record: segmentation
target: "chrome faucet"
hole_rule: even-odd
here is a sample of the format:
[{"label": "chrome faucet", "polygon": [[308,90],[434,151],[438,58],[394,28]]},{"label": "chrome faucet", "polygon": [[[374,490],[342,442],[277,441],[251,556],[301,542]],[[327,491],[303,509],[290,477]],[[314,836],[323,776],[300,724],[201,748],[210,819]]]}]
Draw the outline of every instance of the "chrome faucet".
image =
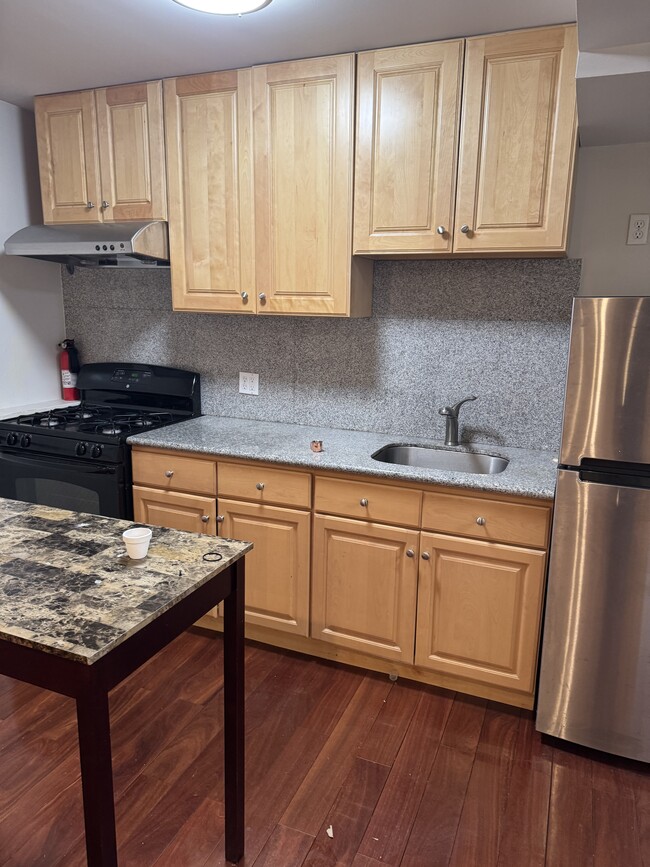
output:
[{"label": "chrome faucet", "polygon": [[476,400],[478,396],[468,396],[452,406],[447,406],[443,407],[438,410],[439,414],[446,417],[445,446],[459,446],[458,432],[459,430],[458,424],[459,416],[459,412],[462,405],[467,402]]}]

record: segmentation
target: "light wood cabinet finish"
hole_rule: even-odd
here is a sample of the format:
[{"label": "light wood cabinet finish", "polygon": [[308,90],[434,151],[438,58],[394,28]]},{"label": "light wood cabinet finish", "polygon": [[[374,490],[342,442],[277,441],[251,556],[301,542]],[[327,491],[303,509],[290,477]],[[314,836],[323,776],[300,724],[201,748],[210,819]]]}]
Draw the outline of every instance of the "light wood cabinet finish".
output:
[{"label": "light wood cabinet finish", "polygon": [[418,533],[411,530],[332,517],[316,515],[314,519],[314,554],[312,572],[312,638],[361,651],[371,655],[406,662],[413,662],[415,611],[417,590],[418,548]]},{"label": "light wood cabinet finish", "polygon": [[356,161],[354,215],[354,253],[450,253],[452,246],[459,117],[464,40],[456,40],[365,52],[358,54]]},{"label": "light wood cabinet finish", "polygon": [[551,510],[547,508],[468,496],[458,496],[445,493],[425,492],[423,500],[422,525],[424,529],[493,541],[543,548],[547,545]]},{"label": "light wood cabinet finish", "polygon": [[416,527],[420,527],[421,500],[422,496],[420,491],[362,481],[354,481],[324,477],[317,477],[315,483],[315,511],[372,521]]},{"label": "light wood cabinet finish", "polygon": [[[577,57],[576,26],[570,25],[499,34],[468,39],[466,43],[454,250],[469,253],[563,252],[566,248],[569,208],[576,140],[576,100],[575,73]],[[470,231],[463,234],[462,225],[468,226]]]},{"label": "light wood cabinet finish", "polygon": [[95,90],[100,158],[102,199],[101,206],[104,221],[155,220],[167,220],[163,125],[162,85],[160,81],[148,82]]},{"label": "light wood cabinet finish", "polygon": [[36,97],[34,101],[43,215],[45,223],[91,223],[101,221],[101,205],[99,156],[94,92],[89,90]]},{"label": "light wood cabinet finish", "polygon": [[355,55],[350,54],[261,66],[253,69],[255,160],[256,286],[259,313],[347,316],[371,314],[372,263],[351,261],[352,211],[354,84]]},{"label": "light wood cabinet finish", "polygon": [[134,483],[149,486],[161,488],[165,490],[181,491],[216,496],[216,463],[208,459],[178,455],[173,452],[159,453],[135,449],[132,453],[132,470]]},{"label": "light wood cabinet finish", "polygon": [[170,79],[164,82],[165,119],[169,195],[171,276],[174,310],[255,313],[257,308],[254,267],[252,116],[251,111],[251,69],[245,69]]},{"label": "light wood cabinet finish", "polygon": [[188,532],[216,535],[216,502],[214,498],[201,497],[195,495],[133,486],[134,517],[136,521]]},{"label": "light wood cabinet finish", "polygon": [[310,516],[308,512],[252,503],[243,503],[219,497],[219,510],[224,519],[220,529],[220,535],[254,542],[254,547],[246,559],[246,620],[250,623],[306,637],[309,631],[310,545]]},{"label": "light wood cabinet finish", "polygon": [[421,533],[421,551],[431,559],[420,559],[420,568],[415,663],[424,668],[522,692],[532,693],[535,682],[544,582],[545,552],[480,541],[466,540],[435,534]]},{"label": "light wood cabinet finish", "polygon": [[271,468],[267,466],[251,464],[235,464],[219,461],[218,486],[219,496],[249,500],[261,503],[292,506],[300,508],[311,508],[311,477],[309,473]]}]

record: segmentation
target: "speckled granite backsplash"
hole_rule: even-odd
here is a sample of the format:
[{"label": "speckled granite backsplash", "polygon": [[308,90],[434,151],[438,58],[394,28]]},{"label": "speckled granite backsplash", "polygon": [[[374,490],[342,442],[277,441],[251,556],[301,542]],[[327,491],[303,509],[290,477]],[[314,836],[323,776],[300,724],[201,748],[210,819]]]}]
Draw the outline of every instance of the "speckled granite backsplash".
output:
[{"label": "speckled granite backsplash", "polygon": [[[443,439],[445,424],[437,408],[473,393],[480,399],[462,407],[462,439],[528,448],[556,449],[559,443],[571,304],[579,285],[581,261],[561,259],[488,260],[376,262],[372,318],[354,320],[181,313],[172,313],[169,271],[77,269],[73,276],[63,273],[67,336],[75,338],[83,361],[127,361],[172,365],[201,372],[203,413],[439,438]],[[260,373],[260,396],[238,394],[238,371]]]}]

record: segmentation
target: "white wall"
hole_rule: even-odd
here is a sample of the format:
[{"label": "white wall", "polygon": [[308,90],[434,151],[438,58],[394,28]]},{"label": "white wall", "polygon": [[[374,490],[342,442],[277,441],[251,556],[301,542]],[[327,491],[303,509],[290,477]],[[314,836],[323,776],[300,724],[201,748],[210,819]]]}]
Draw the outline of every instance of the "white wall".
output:
[{"label": "white wall", "polygon": [[0,100],[0,350],[3,360],[0,382],[0,416],[6,416],[25,407],[61,400],[60,383],[57,362],[57,344],[65,335],[60,265],[6,256],[3,249],[5,240],[17,230],[31,223],[42,222],[33,116],[28,112]]},{"label": "white wall", "polygon": [[602,147],[581,148],[578,155],[577,174],[569,252],[570,257],[583,258],[580,295],[609,295],[650,294],[650,242],[646,245],[630,246],[626,244],[629,216],[633,213],[650,213],[650,142]]}]

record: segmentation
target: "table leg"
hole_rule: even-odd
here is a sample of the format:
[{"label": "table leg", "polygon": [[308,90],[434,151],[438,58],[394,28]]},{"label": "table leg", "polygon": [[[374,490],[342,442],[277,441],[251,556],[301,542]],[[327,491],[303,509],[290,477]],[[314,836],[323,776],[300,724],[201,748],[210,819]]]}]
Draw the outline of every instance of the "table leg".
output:
[{"label": "table leg", "polygon": [[225,853],[227,861],[238,862],[244,854],[244,640],[244,598],[245,574],[244,557],[235,564],[235,577],[233,589],[224,601],[224,702],[225,798]]},{"label": "table leg", "polygon": [[93,690],[77,699],[77,713],[87,855],[88,867],[117,867],[117,856],[111,751],[108,694],[101,690]]}]

